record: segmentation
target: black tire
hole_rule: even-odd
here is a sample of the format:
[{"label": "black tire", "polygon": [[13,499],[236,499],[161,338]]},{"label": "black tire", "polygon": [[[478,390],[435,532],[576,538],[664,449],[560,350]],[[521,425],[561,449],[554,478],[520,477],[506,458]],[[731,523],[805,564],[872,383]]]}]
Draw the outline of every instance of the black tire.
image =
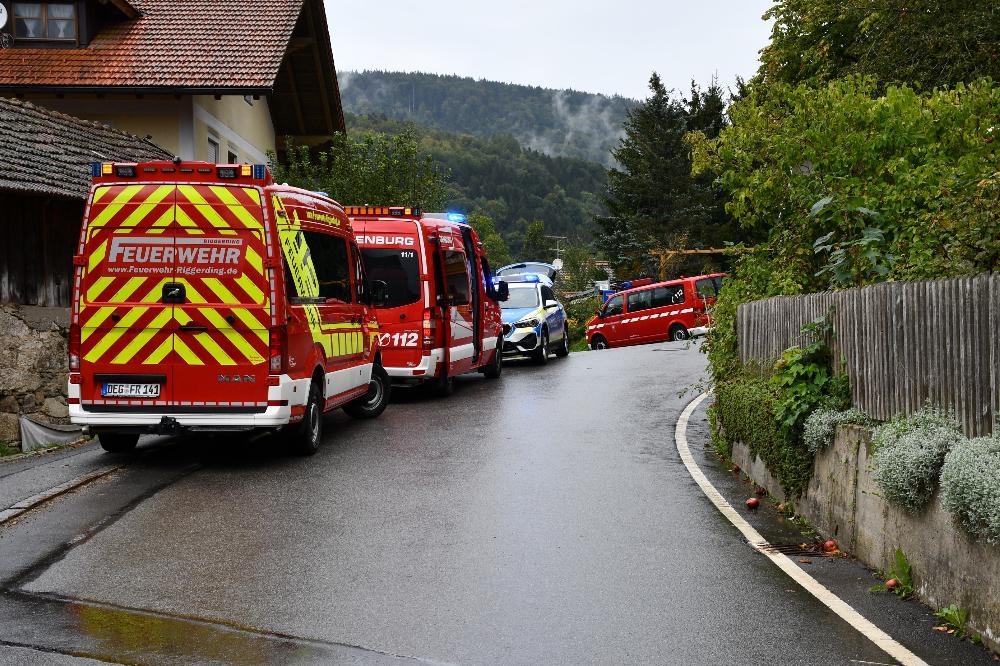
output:
[{"label": "black tire", "polygon": [[690,338],[688,330],[683,325],[675,324],[669,330],[669,339],[672,341],[684,341]]},{"label": "black tire", "polygon": [[591,339],[591,343],[590,345],[592,350],[604,350],[610,348],[608,341],[601,335],[594,335]]},{"label": "black tire", "polygon": [[569,346],[569,338],[568,329],[564,329],[564,333],[563,338],[561,344],[557,348],[555,352],[556,356],[560,358],[565,358],[569,355],[570,351]]},{"label": "black tire", "polygon": [[502,373],[503,364],[502,361],[502,340],[498,339],[493,362],[483,368],[483,375],[489,379],[496,379],[500,377]]},{"label": "black tire", "polygon": [[381,365],[375,364],[373,368],[369,391],[366,395],[346,405],[343,410],[354,419],[369,419],[378,417],[387,407],[391,394],[391,382],[388,374]]},{"label": "black tire", "polygon": [[532,357],[535,363],[539,365],[544,365],[548,363],[549,345],[549,338],[547,329],[543,329],[541,335],[540,344],[532,353]]},{"label": "black tire", "polygon": [[113,453],[127,453],[132,451],[136,448],[139,437],[139,434],[119,433],[99,433],[98,438],[100,445],[106,452]]},{"label": "black tire", "polygon": [[318,451],[322,438],[324,397],[318,381],[314,381],[311,385],[305,413],[301,422],[291,427],[287,432],[287,444],[293,453],[303,456],[311,456]]}]

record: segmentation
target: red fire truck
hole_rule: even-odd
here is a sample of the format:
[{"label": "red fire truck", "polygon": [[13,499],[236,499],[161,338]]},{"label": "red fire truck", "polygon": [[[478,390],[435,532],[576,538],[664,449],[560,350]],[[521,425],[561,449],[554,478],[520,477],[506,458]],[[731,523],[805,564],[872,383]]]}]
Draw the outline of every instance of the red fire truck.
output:
[{"label": "red fire truck", "polygon": [[431,383],[440,394],[451,394],[455,376],[477,371],[489,378],[498,378],[502,370],[502,322],[498,302],[506,299],[507,285],[501,282],[494,286],[490,267],[475,231],[458,214],[425,214],[412,208],[375,206],[347,206],[346,211],[350,219],[370,277],[386,284],[387,300],[378,310],[380,339],[385,367],[394,382],[404,384]]},{"label": "red fire truck", "polygon": [[103,448],[116,453],[133,449],[141,433],[283,429],[298,453],[313,454],[321,442],[323,412],[341,407],[357,418],[377,417],[385,408],[391,389],[378,346],[379,327],[372,303],[380,297],[367,280],[348,219],[339,204],[320,194],[274,184],[264,165],[221,165],[181,161],[134,164],[97,164],[76,257],[69,350],[69,398],[71,421],[98,435]]}]

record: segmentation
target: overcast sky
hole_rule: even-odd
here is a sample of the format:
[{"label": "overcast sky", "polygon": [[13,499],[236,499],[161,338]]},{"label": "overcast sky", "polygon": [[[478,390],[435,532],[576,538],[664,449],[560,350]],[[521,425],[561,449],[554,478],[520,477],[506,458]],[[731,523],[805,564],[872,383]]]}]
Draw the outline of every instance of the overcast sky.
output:
[{"label": "overcast sky", "polygon": [[760,17],[773,2],[766,0],[510,0],[487,2],[480,0],[377,0],[369,1],[325,0],[337,70],[376,69],[433,72],[555,88],[566,88],[644,98],[650,73],[656,69],[667,85],[685,92],[692,77],[705,83],[715,74],[723,85],[731,85],[737,76],[749,77],[756,71],[758,51],[768,41],[769,27]]}]

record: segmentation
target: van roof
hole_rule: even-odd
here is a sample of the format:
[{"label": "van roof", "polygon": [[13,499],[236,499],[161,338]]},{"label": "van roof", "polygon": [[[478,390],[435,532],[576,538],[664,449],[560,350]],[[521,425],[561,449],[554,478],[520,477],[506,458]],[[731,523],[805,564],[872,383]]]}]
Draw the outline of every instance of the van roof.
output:
[{"label": "van roof", "polygon": [[621,294],[627,294],[631,293],[669,285],[673,285],[694,280],[698,280],[715,277],[725,277],[727,273],[712,273],[693,276],[689,276],[666,281],[657,282],[652,284],[644,285],[612,293],[610,298]]}]

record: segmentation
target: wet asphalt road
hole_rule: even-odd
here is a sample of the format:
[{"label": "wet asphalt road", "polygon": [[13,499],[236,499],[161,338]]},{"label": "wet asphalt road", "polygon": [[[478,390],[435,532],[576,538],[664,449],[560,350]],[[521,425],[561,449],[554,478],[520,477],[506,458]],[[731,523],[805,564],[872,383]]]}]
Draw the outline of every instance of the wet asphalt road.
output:
[{"label": "wet asphalt road", "polygon": [[19,656],[3,650],[3,643],[132,663],[386,663],[404,661],[475,664],[575,664],[588,663],[731,664],[889,663],[886,656],[744,544],[693,483],[673,446],[673,424],[695,392],[678,393],[703,379],[705,357],[680,343],[577,354],[543,368],[513,363],[496,383],[471,375],[448,400],[402,391],[377,421],[356,422],[339,413],[326,418],[325,446],[312,459],[286,457],[269,439],[152,443],[124,471],[11,526],[0,527],[0,577],[13,592],[0,598],[0,662],[19,663]]}]

